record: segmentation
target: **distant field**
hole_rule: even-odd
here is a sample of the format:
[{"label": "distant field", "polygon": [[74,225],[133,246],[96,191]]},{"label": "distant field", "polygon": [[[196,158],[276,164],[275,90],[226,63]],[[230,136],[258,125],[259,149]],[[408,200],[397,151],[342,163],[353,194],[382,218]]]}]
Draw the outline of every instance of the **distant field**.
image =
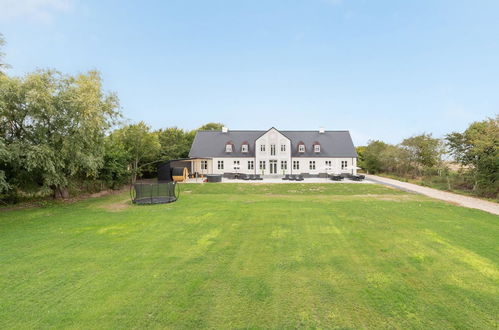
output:
[{"label": "distant field", "polygon": [[364,184],[193,184],[184,186],[179,202],[170,205],[134,206],[129,204],[128,193],[39,208],[0,212],[0,328],[82,328],[93,329],[136,328],[293,328],[297,327],[344,328],[497,328],[499,311],[499,217],[480,211],[456,206],[376,185]]}]

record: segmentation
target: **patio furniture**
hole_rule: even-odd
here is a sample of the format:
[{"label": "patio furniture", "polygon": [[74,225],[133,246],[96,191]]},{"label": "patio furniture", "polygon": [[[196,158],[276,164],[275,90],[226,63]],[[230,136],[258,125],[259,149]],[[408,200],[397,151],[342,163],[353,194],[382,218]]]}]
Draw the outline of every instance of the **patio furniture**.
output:
[{"label": "patio furniture", "polygon": [[329,178],[331,178],[331,180],[336,181],[341,181],[343,180],[343,176],[339,175],[333,175]]}]

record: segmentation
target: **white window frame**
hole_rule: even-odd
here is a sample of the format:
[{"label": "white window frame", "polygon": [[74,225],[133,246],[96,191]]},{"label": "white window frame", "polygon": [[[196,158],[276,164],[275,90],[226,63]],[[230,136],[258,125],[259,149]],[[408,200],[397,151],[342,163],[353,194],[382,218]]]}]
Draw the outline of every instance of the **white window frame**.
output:
[{"label": "white window frame", "polygon": [[255,161],[251,160],[249,161],[248,162],[248,170],[253,170],[254,168],[254,162]]},{"label": "white window frame", "polygon": [[298,147],[298,151],[301,153],[304,153],[305,151],[305,146],[304,144],[300,144]]},{"label": "white window frame", "polygon": [[317,145],[314,145],[314,152],[316,153],[320,153],[320,149],[321,149],[319,144],[315,144]]},{"label": "white window frame", "polygon": [[261,152],[265,152],[266,151],[265,144],[261,144],[260,146],[260,150]]},{"label": "white window frame", "polygon": [[348,168],[348,161],[346,160],[343,161],[342,159],[341,164],[341,170],[344,170]]},{"label": "white window frame", "polygon": [[293,161],[293,170],[299,170],[300,168],[300,162],[298,161]]},{"label": "white window frame", "polygon": [[325,161],[325,166],[328,167],[332,167],[332,161],[328,160]]},{"label": "white window frame", "polygon": [[226,146],[225,151],[229,153],[231,153],[233,148],[232,149],[232,144],[226,144]]},{"label": "white window frame", "polygon": [[315,170],[316,168],[316,166],[315,161],[309,161],[309,169],[311,170]]},{"label": "white window frame", "polygon": [[271,156],[275,156],[276,154],[276,146],[275,144],[271,144],[270,147],[270,152]]},{"label": "white window frame", "polygon": [[247,153],[249,149],[248,147],[250,147],[246,144],[243,144],[241,150],[243,153]]},{"label": "white window frame", "polygon": [[217,168],[220,170],[223,170],[224,168],[224,161],[222,160],[218,160],[217,164]]},{"label": "white window frame", "polygon": [[201,160],[201,170],[207,170],[208,168],[208,161],[206,160]]},{"label": "white window frame", "polygon": [[286,150],[286,146],[287,145],[283,144],[281,146],[281,152],[285,152]]},{"label": "white window frame", "polygon": [[287,170],[287,161],[283,160],[285,161],[281,161],[281,170]]},{"label": "white window frame", "polygon": [[261,170],[265,170],[266,168],[266,161],[261,161],[263,160],[259,161],[259,169]]}]

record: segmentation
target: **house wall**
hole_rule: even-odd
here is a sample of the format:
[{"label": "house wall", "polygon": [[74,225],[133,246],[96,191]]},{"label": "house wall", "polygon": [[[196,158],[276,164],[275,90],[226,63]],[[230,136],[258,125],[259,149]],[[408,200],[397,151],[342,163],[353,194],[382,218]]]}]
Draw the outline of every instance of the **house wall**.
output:
[{"label": "house wall", "polygon": [[[292,174],[298,174],[302,173],[317,174],[321,173],[336,174],[346,173],[357,174],[356,167],[356,158],[338,158],[316,157],[293,157],[291,163]],[[299,169],[297,170],[293,169],[293,162],[298,160],[299,164]],[[341,169],[341,161],[347,161],[347,169]],[[310,170],[310,161],[315,161],[315,170]],[[326,166],[326,161],[331,161],[331,167]]]},{"label": "house wall", "polygon": [[[213,158],[213,174],[234,173],[239,173],[254,174],[259,172],[255,172],[256,166],[255,158],[251,157],[224,157],[222,158]],[[253,161],[255,165],[253,169],[248,169],[248,161]],[[222,169],[218,169],[218,164],[219,160],[223,162],[224,168]],[[234,167],[238,166],[234,164],[235,160],[239,162],[239,168],[237,169]]]},{"label": "house wall", "polygon": [[[337,158],[315,157],[294,157],[289,160],[282,156],[278,161],[277,166],[277,175],[282,175],[281,164],[282,159],[287,161],[287,169],[283,174],[298,174],[302,173],[317,174],[321,173],[336,174],[346,173],[357,174],[356,165],[357,167],[357,158]],[[243,173],[248,174],[263,174],[259,168],[259,161],[252,157],[224,157],[220,158],[207,159],[208,165],[208,170],[201,170],[201,160],[197,160],[191,164],[193,169],[191,172],[196,172],[204,174]],[[268,158],[258,158],[266,161],[266,168],[263,175],[270,175],[268,159],[277,159],[273,157]],[[293,161],[299,161],[299,170],[293,170]],[[248,161],[254,161],[254,169],[248,169]],[[341,161],[347,161],[347,168],[341,170]],[[315,161],[315,170],[310,170],[310,161]],[[224,169],[218,169],[218,161],[223,161]],[[234,161],[239,161],[239,169],[234,169]],[[326,167],[326,161],[331,161],[331,167]]]},{"label": "house wall", "polygon": [[[277,174],[291,174],[291,141],[285,136],[274,128],[272,128],[267,132],[255,141],[255,165],[256,173],[266,175],[270,174],[270,165],[269,160],[277,160]],[[261,171],[259,167],[260,161],[266,161],[265,171]],[[281,161],[287,161],[287,168],[284,172],[281,168]],[[271,155],[271,145],[275,145],[275,155]],[[265,145],[265,151],[261,151],[261,145]],[[285,151],[281,151],[281,145],[285,145]]]}]

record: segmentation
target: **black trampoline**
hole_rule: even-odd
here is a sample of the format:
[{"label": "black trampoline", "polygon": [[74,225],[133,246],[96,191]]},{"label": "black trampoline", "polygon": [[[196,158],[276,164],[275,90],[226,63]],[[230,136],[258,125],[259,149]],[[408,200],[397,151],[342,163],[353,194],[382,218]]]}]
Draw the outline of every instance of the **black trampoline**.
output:
[{"label": "black trampoline", "polygon": [[179,197],[180,193],[180,189],[179,185],[175,182],[168,182],[164,183],[136,183],[132,185],[130,193],[132,201],[135,204],[145,205],[146,204],[156,204],[171,203],[177,201]]}]

